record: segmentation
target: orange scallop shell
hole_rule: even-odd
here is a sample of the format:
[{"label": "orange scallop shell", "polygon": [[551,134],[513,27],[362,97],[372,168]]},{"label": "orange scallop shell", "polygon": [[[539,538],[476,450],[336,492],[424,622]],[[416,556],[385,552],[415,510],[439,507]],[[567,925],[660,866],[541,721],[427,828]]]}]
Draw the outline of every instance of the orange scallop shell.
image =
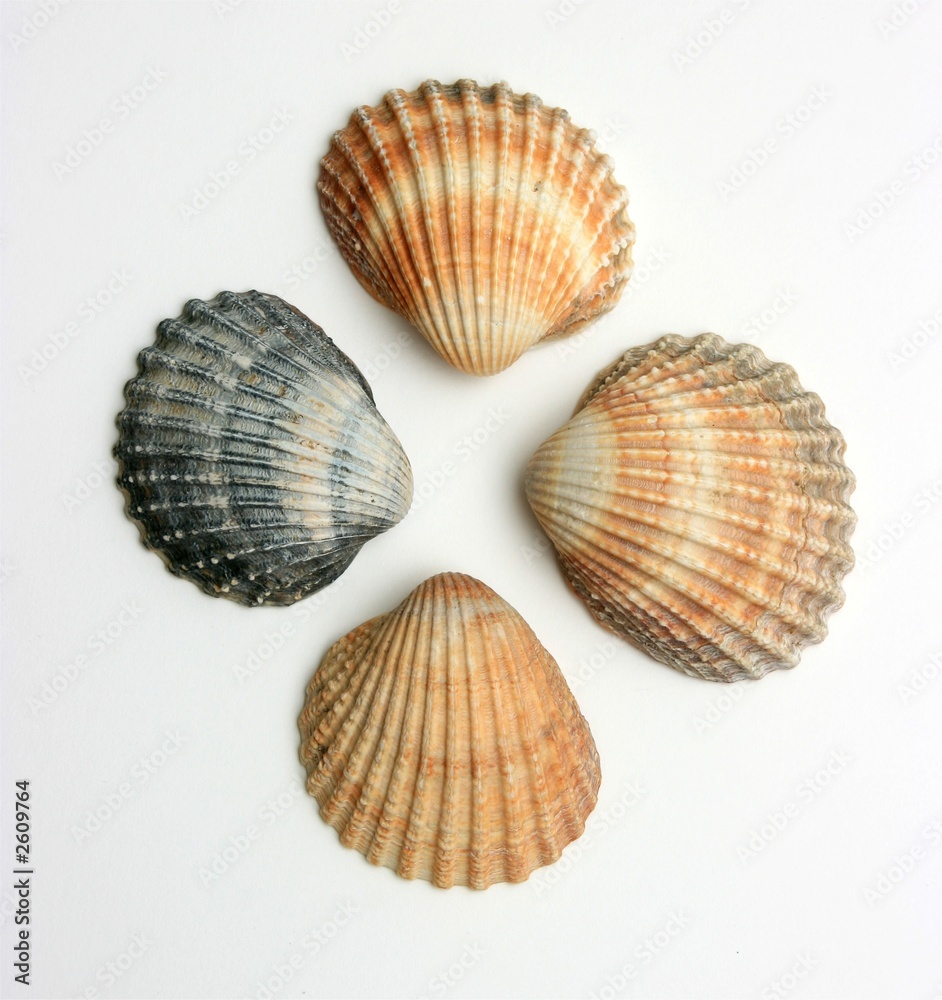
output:
[{"label": "orange scallop shell", "polygon": [[556,548],[567,579],[602,624],[677,670],[714,680],[757,678],[774,669],[796,665],[801,648],[826,637],[826,618],[844,602],[841,581],[855,561],[848,540],[857,519],[847,503],[855,479],[843,460],[844,438],[826,419],[821,398],[804,390],[791,366],[772,363],[753,345],[730,345],[713,334],[689,339],[673,335],[628,352],[596,380],[583,397],[573,418],[539,448],[528,466],[526,489],[531,507]]},{"label": "orange scallop shell", "polygon": [[534,94],[515,95],[504,82],[487,88],[464,79],[449,87],[429,80],[415,92],[390,91],[380,106],[357,108],[346,128],[336,133],[323,163],[317,191],[330,230],[357,279],[372,296],[414,324],[440,355],[459,370],[480,375],[499,373],[540,340],[572,333],[615,305],[631,272],[634,228],[627,216],[627,192],[613,180],[611,160],[594,149],[594,134],[574,126],[564,110],[544,107]]},{"label": "orange scallop shell", "polygon": [[556,862],[565,846],[582,834],[586,819],[596,804],[601,772],[593,738],[558,667],[521,616],[491,589],[471,576],[444,573],[423,582],[397,608],[354,629],[330,649],[310,683],[299,724],[308,791],[318,800],[322,817],[340,832],[341,842],[404,877],[425,879],[441,887],[463,884],[480,890],[498,881],[523,882],[535,868]]}]

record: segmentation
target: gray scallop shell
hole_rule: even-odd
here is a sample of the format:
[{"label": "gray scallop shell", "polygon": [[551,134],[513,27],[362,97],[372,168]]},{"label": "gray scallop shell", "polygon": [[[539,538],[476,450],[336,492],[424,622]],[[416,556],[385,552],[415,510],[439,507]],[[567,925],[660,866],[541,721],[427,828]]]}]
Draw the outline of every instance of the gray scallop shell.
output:
[{"label": "gray scallop shell", "polygon": [[221,292],[213,301],[189,300],[181,317],[160,322],[156,343],[139,354],[140,373],[125,386],[126,408],[118,415],[119,441],[114,449],[129,516],[138,523],[144,543],[162,556],[172,572],[198,584],[207,593],[251,605],[288,605],[330,584],[347,568],[363,544],[400,521],[411,505],[413,484],[410,464],[400,444],[376,408],[370,387],[360,372],[319,327],[277,296],[254,292]]}]

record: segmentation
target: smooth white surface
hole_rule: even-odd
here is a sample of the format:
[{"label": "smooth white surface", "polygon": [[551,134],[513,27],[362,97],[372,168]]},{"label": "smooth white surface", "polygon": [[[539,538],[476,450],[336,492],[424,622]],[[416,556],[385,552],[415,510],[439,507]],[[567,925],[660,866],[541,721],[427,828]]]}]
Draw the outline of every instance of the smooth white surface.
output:
[{"label": "smooth white surface", "polygon": [[[912,159],[941,141],[938,3],[611,3],[391,3],[94,5],[75,0],[43,23],[38,2],[2,5],[3,91],[3,561],[2,994],[12,996],[229,997],[365,996],[931,997],[942,991],[942,836],[924,832],[940,815],[942,654],[939,566],[942,501],[939,377],[942,348],[940,300],[942,160],[918,169]],[[522,494],[522,469],[536,446],[565,420],[591,376],[626,349],[668,332],[703,332],[756,341],[772,358],[791,362],[846,437],[856,488],[858,562],[825,644],[807,650],[798,669],[728,689],[679,675],[608,635],[567,589]],[[306,683],[329,644],[354,625],[393,606],[424,577],[447,568],[477,574],[521,611],[568,675],[599,746],[605,779],[588,835],[527,884],[473,892],[405,882],[341,846],[302,789],[295,722]],[[450,459],[458,469],[394,530],[368,544],[336,586],[292,609],[244,610],[170,576],[124,515],[110,454],[124,384],[159,320],[224,288],[278,292],[318,322],[369,376],[380,409],[411,455],[418,492]],[[427,78],[505,80],[595,129],[629,192],[637,234],[635,279],[620,305],[578,339],[534,350],[503,374],[483,381],[452,372],[401,320],[364,294],[332,246],[314,194],[319,159],[354,107]],[[33,986],[12,983],[11,790],[17,778],[31,778],[34,825]],[[57,177],[55,164],[106,116],[113,129],[70,173]],[[231,160],[239,166],[227,187],[189,220],[181,209]],[[730,196],[719,185],[769,138],[775,150]],[[252,826],[259,836],[218,879],[200,875]],[[23,371],[72,322],[75,334],[40,373]],[[246,145],[281,111],[290,123],[254,157]],[[86,667],[41,709],[44,690],[84,653]],[[129,794],[92,835],[80,829],[123,787]],[[883,190],[893,201],[864,232],[858,214]],[[127,114],[113,106],[146,77],[154,89]],[[500,427],[464,459],[461,442],[489,419]],[[121,289],[99,313],[82,304],[110,285]],[[136,934],[144,953],[124,960]]]}]

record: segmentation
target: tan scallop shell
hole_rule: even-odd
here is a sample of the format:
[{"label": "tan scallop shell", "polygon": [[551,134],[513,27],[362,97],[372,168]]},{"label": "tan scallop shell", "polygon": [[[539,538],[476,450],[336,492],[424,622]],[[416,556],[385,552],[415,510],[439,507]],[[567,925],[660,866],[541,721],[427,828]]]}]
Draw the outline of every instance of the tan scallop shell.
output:
[{"label": "tan scallop shell", "polygon": [[300,719],[301,760],[307,771],[307,789],[318,800],[322,817],[339,831],[343,843],[404,877],[426,879],[443,888],[457,884],[482,889],[497,881],[523,882],[536,867],[556,862],[565,846],[580,836],[596,801],[601,774],[594,740],[556,663],[520,615],[486,585],[469,576],[447,573],[425,580],[397,608],[354,629],[329,650],[309,686]]},{"label": "tan scallop shell", "polygon": [[843,603],[842,580],[855,561],[848,540],[856,520],[847,502],[855,480],[843,461],[844,439],[826,419],[820,397],[803,390],[792,367],[771,362],[753,345],[732,346],[713,334],[691,339],[671,335],[628,352],[586,391],[572,420],[538,448],[528,467],[526,490],[532,508],[556,548],[567,579],[602,624],[676,669],[713,680],[738,680],[797,664],[801,647],[824,639],[828,615]]},{"label": "tan scallop shell", "polygon": [[358,107],[346,128],[335,133],[318,182],[320,201],[332,235],[360,283],[375,298],[414,324],[441,356],[462,371],[486,376],[503,370],[539,340],[572,333],[615,305],[631,272],[634,228],[627,216],[627,192],[613,180],[611,160],[594,149],[594,134],[574,126],[564,110],[544,107],[536,96],[514,94],[505,83],[482,88],[467,79],[448,87],[429,80],[415,92],[389,91],[380,107]]}]

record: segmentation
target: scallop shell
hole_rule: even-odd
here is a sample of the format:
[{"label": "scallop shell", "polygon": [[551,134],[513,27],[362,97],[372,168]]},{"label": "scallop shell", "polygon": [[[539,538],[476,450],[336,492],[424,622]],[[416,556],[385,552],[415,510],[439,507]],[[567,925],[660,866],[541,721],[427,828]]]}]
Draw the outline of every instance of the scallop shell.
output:
[{"label": "scallop shell", "polygon": [[139,525],[145,545],[159,552],[173,573],[194,581],[208,594],[224,596],[248,605],[292,603],[337,579],[366,541],[397,523],[407,513],[412,497],[412,471],[400,444],[375,407],[370,387],[356,367],[315,324],[278,297],[253,291],[242,294],[222,292],[212,301],[190,300],[181,317],[159,323],[156,343],[139,354],[140,374],[125,386],[127,406],[118,417],[120,436],[115,451],[128,513]]},{"label": "scallop shell", "polygon": [[771,362],[753,345],[730,345],[713,334],[689,339],[672,335],[628,352],[589,387],[571,421],[539,447],[528,467],[526,489],[531,507],[556,548],[568,581],[603,625],[680,671],[714,680],[756,679],[773,669],[795,666],[802,648],[825,638],[827,616],[844,602],[841,581],[855,561],[848,540],[856,520],[847,502],[855,480],[843,461],[845,440],[826,419],[820,397],[803,390],[791,366]]},{"label": "scallop shell", "polygon": [[566,845],[580,836],[596,802],[600,778],[598,755],[588,727],[556,663],[518,613],[486,585],[469,576],[444,573],[423,582],[393,611],[360,625],[330,648],[308,688],[305,706],[300,716],[301,760],[307,771],[307,789],[318,800],[322,817],[340,832],[341,842],[404,877],[427,879],[442,888],[458,884],[482,889],[498,881],[523,882],[535,868],[557,861]]},{"label": "scallop shell", "polygon": [[389,91],[380,107],[358,107],[346,128],[335,133],[318,182],[320,201],[332,235],[360,283],[373,297],[412,323],[447,362],[462,371],[482,375],[500,372],[541,339],[571,334],[614,306],[631,274],[634,228],[626,214],[627,192],[613,180],[611,160],[594,149],[595,134],[572,126],[567,111],[545,107],[533,94],[515,95],[504,82],[484,89],[467,79],[448,87],[429,80],[415,92]]}]

